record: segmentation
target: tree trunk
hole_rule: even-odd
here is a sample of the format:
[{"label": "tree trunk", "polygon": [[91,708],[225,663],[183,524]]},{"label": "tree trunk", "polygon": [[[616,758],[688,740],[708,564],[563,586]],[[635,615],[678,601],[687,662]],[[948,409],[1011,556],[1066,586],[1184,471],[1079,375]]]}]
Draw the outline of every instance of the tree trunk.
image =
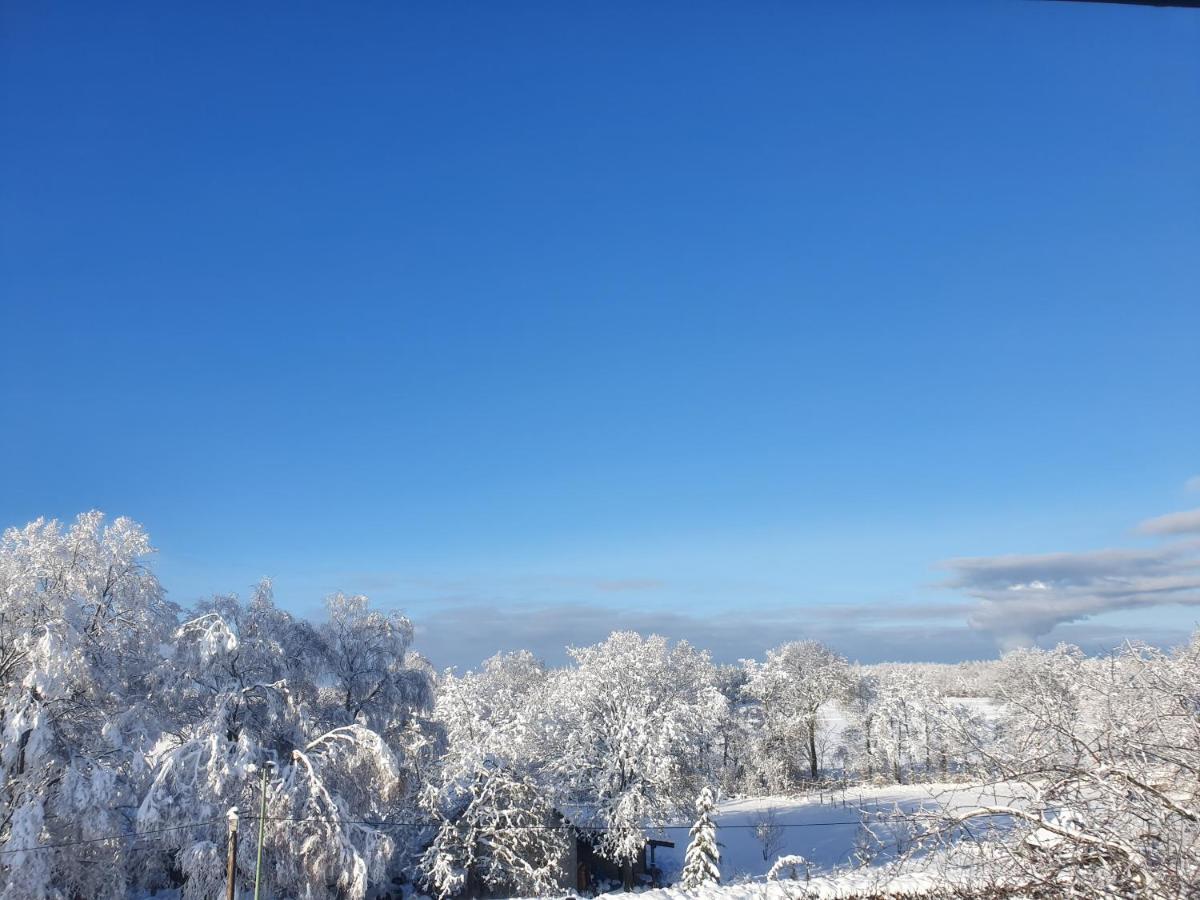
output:
[{"label": "tree trunk", "polygon": [[867,765],[867,771],[868,777],[873,776],[873,761],[871,751],[871,721],[868,717],[864,730],[866,759]]}]

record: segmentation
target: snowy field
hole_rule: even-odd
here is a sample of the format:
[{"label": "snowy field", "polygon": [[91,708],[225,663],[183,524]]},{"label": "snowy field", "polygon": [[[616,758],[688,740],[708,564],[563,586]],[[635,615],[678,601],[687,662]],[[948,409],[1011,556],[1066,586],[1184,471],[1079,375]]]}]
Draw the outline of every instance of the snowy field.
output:
[{"label": "snowy field", "polygon": [[801,898],[819,898],[825,900],[860,897],[867,892],[885,896],[889,893],[902,894],[907,897],[946,888],[946,879],[923,873],[913,873],[895,876],[874,870],[868,872],[844,873],[836,877],[815,876],[810,881],[750,881],[706,886],[690,891],[677,888],[666,888],[642,892],[638,900],[797,900]]},{"label": "snowy field", "polygon": [[[904,843],[903,831],[899,823],[879,822],[880,817],[919,810],[964,809],[1011,799],[1011,795],[992,786],[952,784],[919,784],[868,788],[813,794],[811,798],[769,797],[726,801],[718,805],[717,821],[723,881],[762,879],[778,856],[798,854],[810,861],[813,875],[856,863],[856,849],[870,838],[862,822],[872,820],[872,832],[883,839],[872,862],[877,865],[895,859],[897,842]],[[681,868],[688,837],[687,826],[681,824],[655,836],[676,842],[675,849],[659,848],[655,857],[667,881],[674,881]],[[772,809],[780,832],[779,842],[764,859],[763,844],[756,835],[756,827]]]}]

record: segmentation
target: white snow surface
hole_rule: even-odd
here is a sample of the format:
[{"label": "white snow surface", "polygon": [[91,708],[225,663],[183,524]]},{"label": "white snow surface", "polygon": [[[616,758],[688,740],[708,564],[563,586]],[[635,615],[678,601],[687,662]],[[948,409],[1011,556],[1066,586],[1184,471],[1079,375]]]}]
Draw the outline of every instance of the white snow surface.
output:
[{"label": "white snow surface", "polygon": [[[965,809],[1012,799],[1012,792],[1003,786],[932,783],[815,792],[809,797],[764,797],[729,800],[719,803],[715,818],[720,854],[720,870],[723,882],[764,878],[776,858],[785,855],[800,855],[810,862],[812,876],[854,864],[857,843],[868,837],[862,822],[873,820],[871,827],[876,836],[896,836],[903,840],[903,824],[877,821],[882,816],[926,809]],[[665,881],[674,881],[680,870],[688,834],[682,825],[662,830],[653,836],[675,841],[675,849],[657,848],[656,862],[663,871]],[[766,860],[754,827],[771,808],[782,831],[779,844]],[[895,843],[879,847],[873,864],[878,865],[895,859]]]},{"label": "white snow surface", "polygon": [[667,888],[642,892],[638,900],[797,900],[801,898],[821,898],[829,900],[858,897],[869,891],[876,896],[891,894],[920,895],[946,886],[945,879],[926,873],[910,873],[898,875],[885,875],[874,870],[863,872],[852,872],[831,876],[817,876],[808,881],[746,881],[729,884],[709,884],[694,890]]}]

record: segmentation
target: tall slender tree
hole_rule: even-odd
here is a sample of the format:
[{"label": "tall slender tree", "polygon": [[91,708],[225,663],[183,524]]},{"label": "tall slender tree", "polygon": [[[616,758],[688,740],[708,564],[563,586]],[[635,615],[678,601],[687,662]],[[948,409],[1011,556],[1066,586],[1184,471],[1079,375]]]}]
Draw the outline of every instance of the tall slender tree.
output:
[{"label": "tall slender tree", "polygon": [[716,825],[712,817],[715,810],[715,803],[711,790],[705,786],[695,803],[697,819],[690,831],[690,841],[685,854],[685,864],[681,879],[682,886],[686,889],[695,889],[706,883],[721,881],[719,868],[720,856],[716,835]]}]

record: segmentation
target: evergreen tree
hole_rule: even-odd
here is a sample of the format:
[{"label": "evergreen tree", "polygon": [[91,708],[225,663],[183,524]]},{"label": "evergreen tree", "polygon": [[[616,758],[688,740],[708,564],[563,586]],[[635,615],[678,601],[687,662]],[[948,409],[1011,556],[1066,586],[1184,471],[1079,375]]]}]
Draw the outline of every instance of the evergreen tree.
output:
[{"label": "evergreen tree", "polygon": [[720,856],[716,836],[716,826],[712,818],[716,806],[711,790],[706,787],[701,792],[696,802],[695,806],[698,817],[690,832],[690,842],[685,855],[685,864],[682,876],[682,886],[686,889],[695,889],[708,882],[720,882],[719,862]]}]

